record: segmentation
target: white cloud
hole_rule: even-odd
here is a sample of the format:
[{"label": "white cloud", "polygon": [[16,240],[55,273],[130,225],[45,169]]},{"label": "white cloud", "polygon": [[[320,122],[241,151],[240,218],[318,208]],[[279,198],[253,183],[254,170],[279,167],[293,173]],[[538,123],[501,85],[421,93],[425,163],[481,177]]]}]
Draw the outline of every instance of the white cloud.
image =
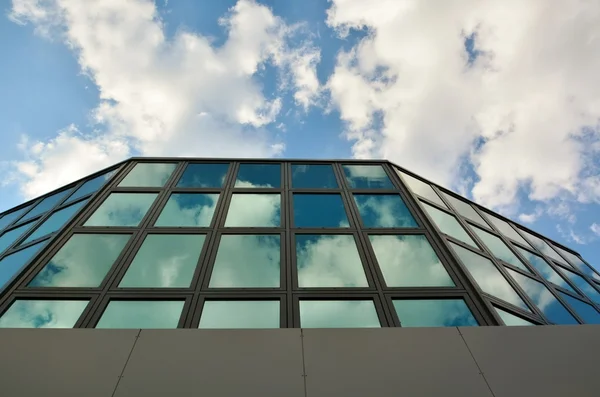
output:
[{"label": "white cloud", "polygon": [[519,214],[518,218],[521,222],[526,223],[532,223],[536,221],[539,217],[543,215],[544,212],[542,208],[538,206],[539,207],[536,207],[532,213],[525,213]]},{"label": "white cloud", "polygon": [[600,225],[594,222],[590,227],[590,230],[595,234],[598,236],[600,236]]}]

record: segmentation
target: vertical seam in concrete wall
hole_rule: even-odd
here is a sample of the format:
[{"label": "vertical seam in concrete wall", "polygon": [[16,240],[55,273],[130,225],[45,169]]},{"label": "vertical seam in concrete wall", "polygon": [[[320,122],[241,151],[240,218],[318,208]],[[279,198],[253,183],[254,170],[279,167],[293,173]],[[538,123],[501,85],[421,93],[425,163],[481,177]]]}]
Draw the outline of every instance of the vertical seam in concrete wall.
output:
[{"label": "vertical seam in concrete wall", "polygon": [[142,330],[140,329],[137,334],[133,343],[130,351],[126,361],[124,365],[120,375],[119,374],[118,380],[116,384],[112,394],[111,397],[114,397],[119,385],[120,381],[122,378],[127,366],[140,335]]},{"label": "vertical seam in concrete wall", "polygon": [[300,328],[301,347],[302,353],[302,368],[303,374],[302,374],[304,386],[304,396],[307,397],[307,385],[306,376],[307,378],[305,363],[304,341],[303,329],[301,328]]},{"label": "vertical seam in concrete wall", "polygon": [[465,339],[458,326],[456,328],[467,349],[478,369],[480,375],[481,375],[485,382],[491,394],[495,397],[495,395],[482,370],[474,356]]}]

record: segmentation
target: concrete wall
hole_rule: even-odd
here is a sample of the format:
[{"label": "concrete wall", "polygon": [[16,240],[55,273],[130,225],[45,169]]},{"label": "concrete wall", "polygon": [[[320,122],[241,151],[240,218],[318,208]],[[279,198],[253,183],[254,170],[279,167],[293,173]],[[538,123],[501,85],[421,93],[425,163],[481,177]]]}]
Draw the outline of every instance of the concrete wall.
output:
[{"label": "concrete wall", "polygon": [[102,330],[84,329],[62,330],[30,330],[10,329],[0,330],[0,353],[2,357],[0,372],[0,396],[150,397],[155,396],[220,396],[303,397],[441,396],[480,397],[550,396],[600,396],[600,376],[597,365],[600,352],[600,326],[575,326],[436,328],[228,330]]}]

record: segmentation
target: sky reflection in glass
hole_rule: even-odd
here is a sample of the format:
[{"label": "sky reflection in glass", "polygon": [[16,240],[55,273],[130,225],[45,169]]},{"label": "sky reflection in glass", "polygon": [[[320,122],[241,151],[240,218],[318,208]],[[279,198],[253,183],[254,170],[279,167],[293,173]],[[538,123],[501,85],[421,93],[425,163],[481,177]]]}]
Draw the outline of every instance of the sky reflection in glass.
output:
[{"label": "sky reflection in glass", "polygon": [[449,194],[443,193],[446,198],[459,214],[468,219],[485,227],[489,227],[487,223],[483,219],[475,210],[470,204]]},{"label": "sky reflection in glass", "polygon": [[211,223],[215,210],[219,196],[219,194],[189,193],[173,193],[169,198],[155,224],[158,227],[209,227]]},{"label": "sky reflection in glass", "polygon": [[366,189],[393,189],[395,188],[381,165],[344,165],[343,168],[345,176],[350,188],[355,189],[365,188]]},{"label": "sky reflection in glass", "polygon": [[570,263],[577,269],[589,277],[596,280],[600,280],[600,276],[581,260],[580,258],[573,254],[566,251],[562,250],[562,252]]},{"label": "sky reflection in glass", "polygon": [[393,305],[400,321],[402,327],[441,327],[464,326],[479,326],[463,299],[398,299],[393,301]]},{"label": "sky reflection in glass", "polygon": [[332,166],[328,164],[327,165],[321,164],[294,164],[291,166],[292,172],[292,188],[338,188],[338,184]]},{"label": "sky reflection in glass", "polygon": [[316,228],[327,227],[335,228],[344,227],[349,227],[349,223],[341,196],[340,194],[293,194],[294,218],[294,225],[297,227],[312,227]]},{"label": "sky reflection in glass", "polygon": [[237,176],[235,183],[235,187],[242,188],[279,188],[281,185],[281,168],[280,164],[240,164]]},{"label": "sky reflection in glass", "polygon": [[12,223],[30,208],[32,206],[28,206],[26,207],[6,214],[1,218],[0,219],[0,231]]},{"label": "sky reflection in glass", "polygon": [[87,195],[93,193],[97,191],[114,175],[116,171],[112,171],[96,177],[93,179],[86,182],[69,197],[66,201],[67,203],[74,201]]},{"label": "sky reflection in glass", "polygon": [[157,193],[111,193],[108,197],[84,224],[84,226],[125,227],[137,227],[157,197]]},{"label": "sky reflection in glass", "polygon": [[55,212],[49,217],[39,226],[36,229],[31,235],[24,240],[21,244],[25,244],[55,232],[62,228],[66,222],[67,222],[87,203],[86,199]]},{"label": "sky reflection in glass", "polygon": [[500,238],[477,227],[473,227],[472,229],[488,248],[495,257],[505,262],[513,265],[519,268],[528,272],[531,272],[511,250],[507,246]]},{"label": "sky reflection in glass", "polygon": [[73,328],[79,318],[88,304],[88,300],[33,300],[17,299],[10,307],[0,318],[0,328]]},{"label": "sky reflection in glass", "polygon": [[556,285],[566,289],[572,292],[576,291],[566,282],[564,278],[557,273],[543,258],[530,252],[527,250],[521,248],[517,248],[523,257],[548,281]]},{"label": "sky reflection in glass", "polygon": [[443,207],[447,208],[446,204],[445,204],[429,184],[426,183],[407,174],[397,171],[397,172],[412,192],[437,204]]},{"label": "sky reflection in glass", "polygon": [[95,328],[118,328],[127,329],[131,328],[154,329],[164,329],[177,328],[185,302],[183,301],[167,301],[155,300],[141,301],[111,300],[108,305]]},{"label": "sky reflection in glass", "polygon": [[208,300],[204,302],[199,328],[226,329],[255,329],[280,328],[280,302],[277,300],[246,300],[242,301],[226,300]]},{"label": "sky reflection in glass", "polygon": [[25,224],[6,232],[0,236],[0,254],[9,247],[23,235],[27,231],[32,227],[35,222],[32,222]]},{"label": "sky reflection in glass", "polygon": [[280,222],[281,198],[280,194],[233,194],[231,200],[225,223],[225,227],[280,227]]},{"label": "sky reflection in glass", "polygon": [[177,163],[138,163],[117,186],[122,187],[163,187],[177,166]]},{"label": "sky reflection in glass", "polygon": [[421,202],[423,207],[443,234],[444,233],[454,238],[472,246],[478,248],[475,242],[470,237],[455,217],[428,204]]},{"label": "sky reflection in glass", "polygon": [[564,259],[559,255],[542,239],[534,235],[523,230],[520,230],[524,233],[531,244],[533,246],[545,255],[561,263],[566,263]]},{"label": "sky reflection in glass", "polygon": [[72,189],[67,189],[54,194],[44,199],[39,203],[19,221],[21,222],[33,218],[50,210],[64,198]]},{"label": "sky reflection in glass", "polygon": [[506,326],[532,326],[537,325],[520,317],[512,314],[497,307],[494,308]]},{"label": "sky reflection in glass", "polygon": [[353,194],[354,199],[360,213],[363,225],[368,228],[414,228],[419,227],[400,196],[392,194],[386,195]]},{"label": "sky reflection in glass", "polygon": [[229,167],[229,163],[206,163],[204,164],[189,164],[186,168],[182,176],[178,182],[176,187],[191,188],[220,188],[223,186]]},{"label": "sky reflection in glass", "polygon": [[302,328],[376,328],[381,327],[373,300],[300,300],[299,304],[300,308],[300,320]]},{"label": "sky reflection in glass", "polygon": [[583,321],[588,324],[600,324],[600,313],[592,306],[578,299],[572,297],[564,293],[559,292],[560,295],[568,304]]},{"label": "sky reflection in glass", "polygon": [[486,216],[497,229],[505,236],[509,238],[522,244],[527,247],[531,247],[530,246],[523,237],[522,237],[513,229],[509,223],[499,218],[488,213],[486,213]]},{"label": "sky reflection in glass", "polygon": [[565,275],[585,294],[593,301],[600,304],[600,292],[596,289],[588,282],[582,277],[574,272],[570,271],[570,270],[559,267],[559,270]]},{"label": "sky reflection in glass", "polygon": [[27,264],[38,251],[48,243],[48,240],[44,240],[7,256],[0,260],[0,290],[2,290],[5,285]]}]

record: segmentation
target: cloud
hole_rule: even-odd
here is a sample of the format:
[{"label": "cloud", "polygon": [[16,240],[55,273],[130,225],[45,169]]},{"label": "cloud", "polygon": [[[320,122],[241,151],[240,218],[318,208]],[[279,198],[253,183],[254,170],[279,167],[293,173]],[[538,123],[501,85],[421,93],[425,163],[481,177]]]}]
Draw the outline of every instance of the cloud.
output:
[{"label": "cloud", "polygon": [[594,222],[590,227],[590,230],[595,234],[598,236],[600,236],[600,225]]}]

